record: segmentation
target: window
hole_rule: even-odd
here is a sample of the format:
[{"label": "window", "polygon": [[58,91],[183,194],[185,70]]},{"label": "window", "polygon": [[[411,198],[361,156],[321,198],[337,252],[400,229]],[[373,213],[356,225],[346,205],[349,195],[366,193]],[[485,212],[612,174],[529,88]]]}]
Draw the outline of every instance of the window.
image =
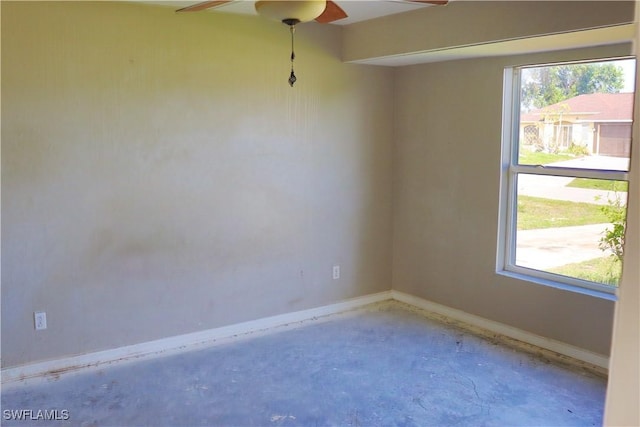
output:
[{"label": "window", "polygon": [[516,67],[505,69],[499,241],[497,268],[499,273],[565,289],[608,297],[615,293],[621,274],[623,257],[629,165],[630,161],[635,71],[635,59],[613,59],[600,61]]}]

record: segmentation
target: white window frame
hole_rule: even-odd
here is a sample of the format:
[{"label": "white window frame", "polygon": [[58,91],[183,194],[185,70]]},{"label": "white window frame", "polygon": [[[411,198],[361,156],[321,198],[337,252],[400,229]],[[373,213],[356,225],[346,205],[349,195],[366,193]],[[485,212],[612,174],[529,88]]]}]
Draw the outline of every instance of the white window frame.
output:
[{"label": "white window frame", "polygon": [[[547,167],[540,165],[518,165],[520,108],[521,70],[530,66],[513,66],[504,69],[503,101],[502,154],[501,163],[500,194],[497,261],[496,270],[498,274],[538,284],[612,300],[616,300],[618,287],[588,281],[516,265],[516,252],[517,178],[519,174],[529,174],[551,176],[565,176],[628,181],[630,173],[623,171],[567,168],[559,167]],[[562,63],[531,65],[538,67],[556,65],[562,65]],[[623,58],[604,58],[591,62],[599,62]],[[582,63],[591,61],[577,61]]]}]

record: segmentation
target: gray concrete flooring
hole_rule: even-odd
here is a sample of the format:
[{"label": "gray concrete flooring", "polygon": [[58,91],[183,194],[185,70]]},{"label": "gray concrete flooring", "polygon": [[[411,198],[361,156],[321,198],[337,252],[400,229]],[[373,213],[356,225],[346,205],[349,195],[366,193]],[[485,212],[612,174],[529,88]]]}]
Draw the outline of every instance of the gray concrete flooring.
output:
[{"label": "gray concrete flooring", "polygon": [[[606,379],[582,370],[552,363],[548,360],[501,345],[458,328],[432,320],[400,303],[386,303],[348,313],[307,322],[298,327],[279,328],[269,333],[255,334],[200,350],[118,365],[26,386],[12,386],[2,391],[3,426],[49,425],[98,426],[503,426],[593,426],[602,424]],[[17,409],[46,410],[69,410],[68,421],[6,421],[4,411]]]}]

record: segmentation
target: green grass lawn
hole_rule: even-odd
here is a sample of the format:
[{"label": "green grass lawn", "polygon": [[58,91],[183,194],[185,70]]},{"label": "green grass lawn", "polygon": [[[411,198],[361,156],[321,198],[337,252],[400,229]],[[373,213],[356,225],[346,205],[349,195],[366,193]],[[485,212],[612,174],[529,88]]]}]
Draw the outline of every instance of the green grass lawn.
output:
[{"label": "green grass lawn", "polygon": [[519,164],[530,165],[544,165],[552,163],[566,160],[575,159],[576,157],[572,155],[568,154],[556,154],[540,152],[533,152],[522,150],[519,154]]},{"label": "green grass lawn", "polygon": [[608,191],[627,192],[628,190],[628,181],[617,181],[597,179],[583,178],[576,178],[565,186],[570,187],[588,189],[592,189]]},{"label": "green grass lawn", "polygon": [[602,257],[578,263],[574,263],[555,268],[549,270],[549,272],[577,278],[594,282],[618,286],[621,275],[622,266],[621,263],[616,261],[614,257],[610,256]]},{"label": "green grass lawn", "polygon": [[518,230],[524,230],[583,225],[605,223],[610,222],[606,215],[603,213],[600,206],[594,204],[556,200],[526,196],[518,196],[517,225]]}]

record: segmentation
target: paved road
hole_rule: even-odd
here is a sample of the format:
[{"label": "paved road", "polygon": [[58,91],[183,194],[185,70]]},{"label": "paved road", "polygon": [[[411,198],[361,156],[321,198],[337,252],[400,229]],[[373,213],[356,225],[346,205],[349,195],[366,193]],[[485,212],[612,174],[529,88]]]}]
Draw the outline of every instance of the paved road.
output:
[{"label": "paved road", "polygon": [[[568,187],[565,186],[574,179],[570,178],[548,176],[520,175],[518,181],[518,193],[524,195],[543,198],[559,200],[565,200],[595,204],[606,205],[609,200],[615,200],[616,193],[612,191],[606,191]],[[618,192],[617,194],[623,203],[626,204],[626,192]]]},{"label": "paved road", "polygon": [[[518,182],[518,190],[520,194],[537,197],[560,200],[566,200],[605,205],[611,200],[615,199],[616,193],[612,191],[606,191],[568,187],[566,187],[574,178],[569,178],[552,176],[520,175]],[[627,170],[629,166],[629,160],[625,158],[612,157],[606,156],[587,156],[581,158],[552,163],[545,166],[557,166],[583,169],[588,168],[611,170]],[[626,203],[626,192],[620,192],[616,194]]]},{"label": "paved road", "polygon": [[578,226],[518,231],[517,242],[517,255],[516,264],[525,267],[545,270],[568,264],[580,262],[609,255],[598,248],[598,243],[604,230],[609,224],[594,224],[592,225]]}]

